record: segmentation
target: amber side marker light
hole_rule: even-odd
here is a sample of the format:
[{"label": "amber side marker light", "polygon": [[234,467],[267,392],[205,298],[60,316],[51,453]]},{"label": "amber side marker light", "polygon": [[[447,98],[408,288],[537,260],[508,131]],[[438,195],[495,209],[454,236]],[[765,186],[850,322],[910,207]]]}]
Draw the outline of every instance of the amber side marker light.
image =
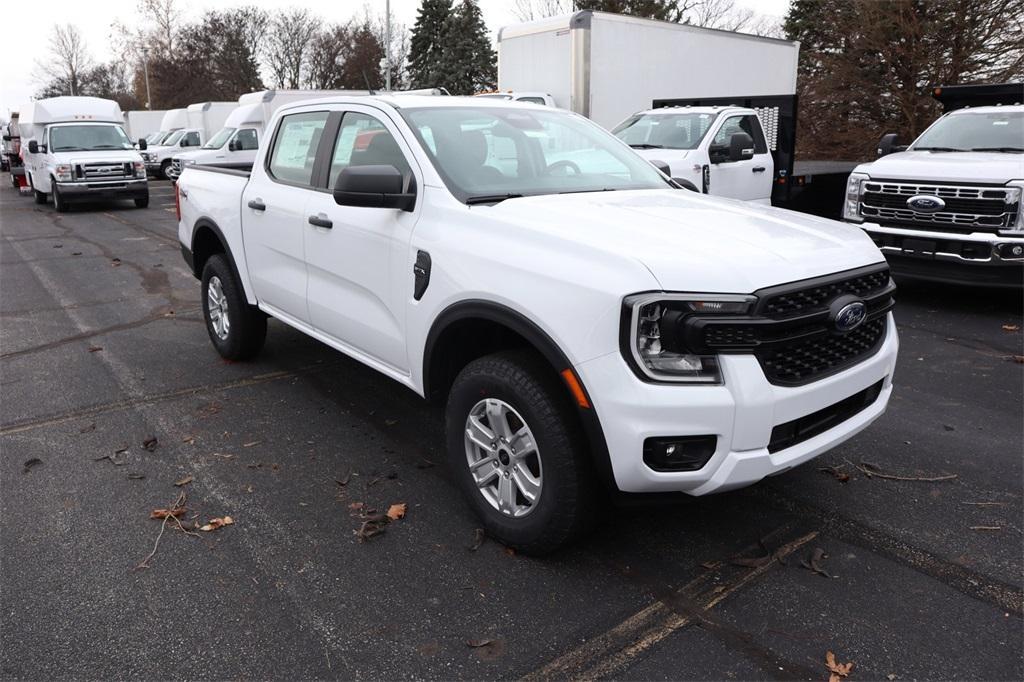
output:
[{"label": "amber side marker light", "polygon": [[561,372],[563,379],[573,394],[579,406],[583,408],[590,408],[590,404],[575,373],[569,367]]}]

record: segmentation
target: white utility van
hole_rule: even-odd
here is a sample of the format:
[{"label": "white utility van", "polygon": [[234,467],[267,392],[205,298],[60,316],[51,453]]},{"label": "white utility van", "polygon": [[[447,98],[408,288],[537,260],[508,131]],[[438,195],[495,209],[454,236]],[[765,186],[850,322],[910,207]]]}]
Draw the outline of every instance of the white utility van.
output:
[{"label": "white utility van", "polygon": [[[51,194],[55,208],[63,213],[70,202],[91,201],[109,199],[132,199],[140,209],[149,205],[149,194],[144,163],[123,128],[124,120],[118,104],[111,100],[89,97],[57,97],[34,101],[20,110],[19,126],[26,173],[37,203],[44,204]],[[145,142],[139,141],[140,149],[146,149]]]},{"label": "white utility van", "polygon": [[124,112],[125,124],[126,133],[134,140],[143,139],[147,139],[147,143],[152,144],[149,137],[153,136],[161,130],[161,125],[165,111],[135,110]]},{"label": "white utility van", "polygon": [[183,119],[178,113],[169,123],[173,126],[180,121],[185,124],[179,127],[172,128],[173,132],[143,154],[148,171],[160,177],[167,178],[173,156],[182,151],[197,149],[208,141],[212,135],[222,128],[228,116],[237,106],[235,102],[205,102],[189,105],[185,110]]}]

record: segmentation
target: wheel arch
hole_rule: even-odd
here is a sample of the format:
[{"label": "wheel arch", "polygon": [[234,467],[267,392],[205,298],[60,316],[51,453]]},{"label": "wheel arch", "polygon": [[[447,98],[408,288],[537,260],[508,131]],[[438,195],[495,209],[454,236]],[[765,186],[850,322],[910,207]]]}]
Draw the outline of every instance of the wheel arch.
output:
[{"label": "wheel arch", "polygon": [[[598,416],[585,386],[565,354],[558,345],[541,327],[521,313],[504,305],[487,300],[473,299],[452,304],[443,310],[434,321],[427,336],[423,358],[423,394],[428,400],[437,401],[445,397],[459,371],[470,361],[497,351],[527,346],[543,357],[565,390],[565,399],[579,419],[595,469],[603,484],[615,490],[614,478],[606,443]],[[569,369],[586,404],[582,405],[562,373]]]},{"label": "wheel arch", "polygon": [[234,258],[228,245],[228,241],[215,222],[207,218],[199,218],[193,227],[191,241],[191,267],[193,274],[197,279],[201,279],[204,266],[207,260],[212,256],[218,253],[224,254],[228,261],[236,281],[244,284]]}]

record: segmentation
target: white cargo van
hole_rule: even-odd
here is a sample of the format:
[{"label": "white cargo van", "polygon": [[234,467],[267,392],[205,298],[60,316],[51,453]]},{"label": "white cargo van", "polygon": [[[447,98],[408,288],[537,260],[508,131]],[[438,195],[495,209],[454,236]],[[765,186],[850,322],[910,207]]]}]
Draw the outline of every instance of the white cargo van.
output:
[{"label": "white cargo van", "polygon": [[174,179],[179,176],[184,166],[195,164],[207,165],[211,164],[244,167],[249,167],[253,163],[266,123],[277,109],[284,104],[307,99],[314,99],[341,94],[356,95],[367,95],[369,91],[270,90],[243,94],[236,103],[231,103],[234,108],[223,123],[223,127],[197,150],[173,154],[173,165],[166,171],[169,178]]},{"label": "white cargo van", "polygon": [[124,112],[125,124],[126,133],[134,140],[143,139],[147,139],[147,143],[150,143],[150,137],[161,130],[161,125],[165,111],[136,110]]},{"label": "white cargo van", "polygon": [[235,102],[204,102],[190,105],[184,110],[184,118],[177,114],[170,122],[171,126],[183,121],[184,125],[177,127],[157,145],[151,146],[149,150],[143,154],[148,171],[160,177],[167,178],[173,156],[180,152],[198,148],[209,141],[210,137],[223,127],[226,119],[237,106]]},{"label": "white cargo van", "polygon": [[[132,199],[139,208],[148,207],[149,195],[144,163],[123,128],[124,120],[118,104],[111,100],[89,97],[57,97],[34,101],[20,111],[19,128],[22,138],[24,162],[28,179],[37,203],[46,203],[48,195],[52,195],[55,208],[62,213],[73,202],[113,199]],[[140,149],[147,146],[140,140]]]}]

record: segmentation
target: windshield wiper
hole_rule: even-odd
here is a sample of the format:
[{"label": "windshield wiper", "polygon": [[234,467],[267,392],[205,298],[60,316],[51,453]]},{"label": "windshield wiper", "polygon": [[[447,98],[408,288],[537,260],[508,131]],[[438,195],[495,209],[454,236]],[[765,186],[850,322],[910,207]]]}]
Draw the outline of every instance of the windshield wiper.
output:
[{"label": "windshield wiper", "polygon": [[559,195],[566,194],[588,193],[603,192],[612,192],[618,190],[615,188],[592,188],[594,189],[589,189],[573,190],[558,192]]},{"label": "windshield wiper", "polygon": [[663,145],[644,143],[639,143],[635,144],[630,144],[629,147],[636,149],[660,149],[665,147]]},{"label": "windshield wiper", "polygon": [[91,149],[124,149],[124,146],[112,145],[96,145]]},{"label": "windshield wiper", "polygon": [[1005,152],[1009,153],[1018,152],[1024,152],[1024,148],[1018,147],[1011,147],[1006,146],[1002,147],[991,147],[973,148],[969,151],[982,152]]},{"label": "windshield wiper", "polygon": [[52,150],[56,152],[71,151],[88,151],[87,149],[80,147],[57,147]]},{"label": "windshield wiper", "polygon": [[483,195],[473,196],[466,199],[465,202],[467,205],[486,204],[493,204],[498,203],[507,199],[520,198],[525,195],[514,193],[507,193],[505,194]]},{"label": "windshield wiper", "polygon": [[915,147],[912,151],[928,151],[951,152],[964,152],[969,151],[965,149],[945,147],[933,146],[928,147]]}]

